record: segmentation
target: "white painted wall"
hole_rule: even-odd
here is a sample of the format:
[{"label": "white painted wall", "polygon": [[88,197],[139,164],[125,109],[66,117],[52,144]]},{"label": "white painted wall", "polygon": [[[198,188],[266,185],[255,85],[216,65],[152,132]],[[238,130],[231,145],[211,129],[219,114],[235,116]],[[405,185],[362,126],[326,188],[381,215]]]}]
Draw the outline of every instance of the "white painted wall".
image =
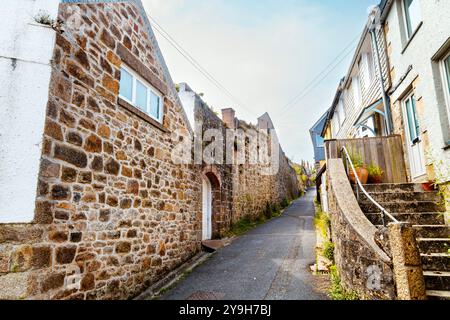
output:
[{"label": "white painted wall", "polygon": [[180,87],[178,94],[186,114],[191,127],[191,128],[195,128],[195,114],[196,93],[186,84],[181,82]]},{"label": "white painted wall", "polygon": [[3,0],[0,9],[0,88],[0,223],[24,223],[31,222],[34,216],[37,182],[41,153],[41,148],[51,71],[50,62],[54,50],[55,32],[51,28],[35,24],[33,17],[41,10],[46,10],[53,18],[57,16],[59,0]]},{"label": "white painted wall", "polygon": [[419,75],[420,81],[416,91],[417,98],[424,100],[425,114],[420,119],[422,129],[428,132],[431,149],[424,152],[433,153],[433,157],[427,157],[428,163],[433,162],[441,172],[446,172],[450,166],[450,150],[443,150],[445,139],[443,129],[441,125],[441,118],[446,116],[442,111],[445,103],[441,86],[441,77],[434,72],[436,65],[431,58],[436,54],[450,36],[450,1],[443,0],[439,1],[420,0],[420,4],[423,24],[406,48],[406,42],[402,9],[401,2],[397,0],[387,18],[389,29],[386,40],[392,44],[392,53],[390,57],[391,67],[395,68],[395,78],[391,80],[395,86],[411,64],[413,69],[391,97],[393,103],[406,94],[415,78]]}]

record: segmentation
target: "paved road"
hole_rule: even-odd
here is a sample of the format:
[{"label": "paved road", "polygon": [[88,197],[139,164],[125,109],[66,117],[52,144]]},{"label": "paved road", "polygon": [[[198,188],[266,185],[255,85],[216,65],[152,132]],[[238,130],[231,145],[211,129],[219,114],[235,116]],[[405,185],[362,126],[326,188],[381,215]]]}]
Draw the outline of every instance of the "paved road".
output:
[{"label": "paved road", "polygon": [[236,240],[230,245],[219,251],[203,264],[197,268],[183,281],[162,298],[168,300],[176,300],[193,299],[197,300],[216,299],[247,300],[316,300],[327,299],[326,295],[316,288],[317,279],[309,271],[309,266],[314,264],[315,257],[314,251],[316,240],[313,223],[314,209],[313,202],[315,191],[309,191],[306,196],[296,201],[286,210],[282,216],[262,225]]}]

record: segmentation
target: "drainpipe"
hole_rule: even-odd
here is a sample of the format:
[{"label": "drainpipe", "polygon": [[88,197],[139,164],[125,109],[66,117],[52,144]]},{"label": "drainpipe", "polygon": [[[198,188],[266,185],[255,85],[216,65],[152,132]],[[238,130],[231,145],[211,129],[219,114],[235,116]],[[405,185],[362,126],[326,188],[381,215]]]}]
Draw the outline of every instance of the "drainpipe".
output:
[{"label": "drainpipe", "polygon": [[386,91],[385,86],[385,82],[383,76],[382,67],[377,39],[376,32],[377,29],[380,24],[380,10],[378,6],[375,6],[370,9],[369,20],[368,28],[371,36],[375,57],[379,71],[379,79],[382,93],[382,97],[386,116],[385,119],[387,132],[387,136],[393,134],[393,125],[391,109],[390,103],[390,99]]}]

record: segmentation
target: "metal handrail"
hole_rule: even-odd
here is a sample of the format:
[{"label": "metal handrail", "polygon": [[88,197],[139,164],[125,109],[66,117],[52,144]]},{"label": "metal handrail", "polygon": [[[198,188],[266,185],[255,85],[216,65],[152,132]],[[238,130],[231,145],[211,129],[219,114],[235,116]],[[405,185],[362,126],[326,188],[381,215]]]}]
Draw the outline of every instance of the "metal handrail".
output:
[{"label": "metal handrail", "polygon": [[359,188],[363,192],[366,197],[379,209],[380,209],[382,218],[383,224],[386,228],[386,220],[385,218],[386,216],[396,223],[400,222],[384,208],[376,201],[375,201],[365,189],[362,184],[359,178],[355,168],[353,164],[347,149],[344,145],[344,147],[342,147],[342,151],[345,155],[346,162],[347,164],[347,171],[349,167],[348,164],[350,164],[350,167],[354,174],[357,183],[356,186],[357,198],[359,202]]}]

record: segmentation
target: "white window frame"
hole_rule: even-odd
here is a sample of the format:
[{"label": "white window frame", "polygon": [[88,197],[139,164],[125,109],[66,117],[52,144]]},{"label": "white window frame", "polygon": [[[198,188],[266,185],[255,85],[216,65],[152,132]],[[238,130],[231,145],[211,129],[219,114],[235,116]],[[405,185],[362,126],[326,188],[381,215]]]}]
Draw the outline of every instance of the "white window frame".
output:
[{"label": "white window frame", "polygon": [[[414,35],[419,26],[420,26],[421,22],[420,22],[415,26],[409,26],[410,18],[410,14],[408,10],[407,9],[405,2],[407,0],[401,0],[401,5],[403,13],[404,19],[404,25],[406,33],[406,36],[408,40],[409,41]],[[420,0],[412,0],[414,1],[418,1],[420,9],[421,20],[423,19],[422,16],[422,11],[420,5]]]},{"label": "white window frame", "polygon": [[362,102],[362,88],[360,80],[360,77],[357,75],[352,78],[352,84],[351,84],[354,102],[354,104],[357,109],[361,106]]},{"label": "white window frame", "polygon": [[[414,145],[421,142],[420,126],[420,122],[419,125],[419,130],[417,130],[416,123],[418,120],[416,117],[418,116],[417,111],[417,100],[414,92],[413,91],[406,95],[405,97],[402,101],[403,107],[405,111],[405,120],[407,129],[408,129],[406,133],[408,137],[408,141],[409,141],[411,145]],[[411,129],[412,131],[411,125],[409,121],[408,115],[408,111],[407,102],[410,101],[412,108],[412,102],[414,98],[415,104],[414,102],[415,108],[415,113],[413,114],[414,118],[414,129],[417,136],[413,139],[412,140],[411,133]]]},{"label": "white window frame", "polygon": [[338,103],[337,110],[339,119],[339,123],[340,127],[342,127],[346,119],[346,112],[344,102],[342,98],[340,98]]},{"label": "white window frame", "polygon": [[[153,119],[160,123],[164,122],[163,121],[164,111],[164,102],[163,95],[155,88],[144,79],[132,69],[126,65],[122,64],[121,69],[123,69],[131,75],[133,83],[132,86],[132,101],[131,101],[120,93],[120,87],[119,90],[119,97],[140,111],[151,117]],[[147,105],[146,112],[137,106],[136,101],[137,80],[146,87],[147,91]],[[159,97],[159,112],[158,117],[153,116],[150,111],[151,105],[151,93]]]},{"label": "white window frame", "polygon": [[440,64],[441,71],[442,77],[443,87],[445,98],[446,103],[447,111],[449,125],[450,127],[450,91],[449,89],[450,79],[448,79],[446,67],[445,62],[448,59],[450,59],[450,50],[441,60],[439,64]]},{"label": "white window frame", "polygon": [[340,124],[339,115],[337,111],[337,109],[334,113],[332,120],[332,131],[333,137],[331,138],[337,138],[337,136],[339,132],[341,127]]}]

